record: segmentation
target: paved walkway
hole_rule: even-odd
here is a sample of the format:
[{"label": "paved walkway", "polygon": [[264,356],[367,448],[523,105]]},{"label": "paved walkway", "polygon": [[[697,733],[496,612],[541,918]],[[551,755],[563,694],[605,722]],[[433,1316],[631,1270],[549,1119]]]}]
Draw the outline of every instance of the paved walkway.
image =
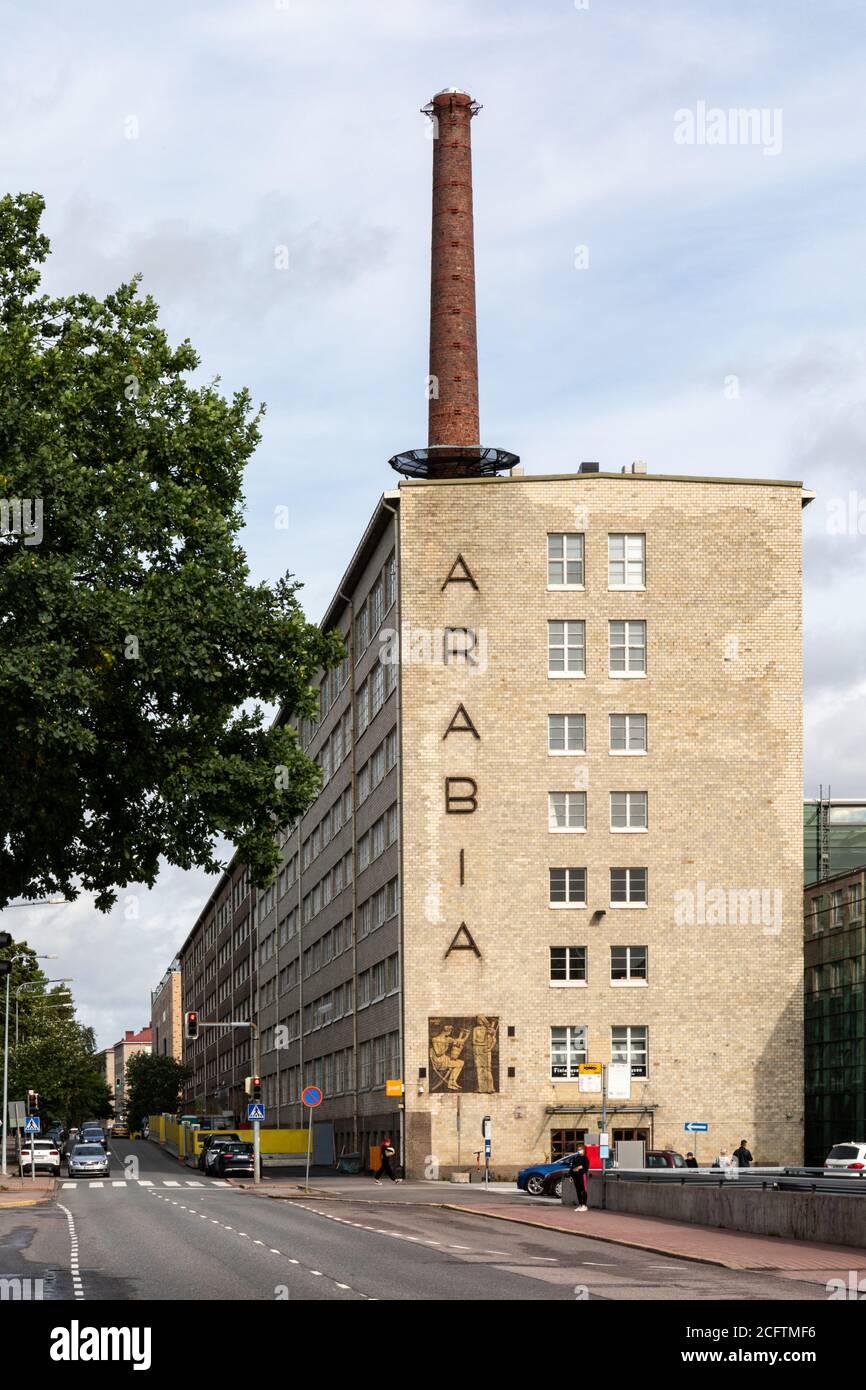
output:
[{"label": "paved walkway", "polygon": [[866,1250],[850,1247],[818,1244],[749,1234],[676,1222],[665,1222],[641,1216],[591,1210],[580,1214],[574,1208],[549,1206],[517,1211],[513,1203],[488,1203],[459,1205],[461,1211],[607,1241],[698,1261],[723,1265],[732,1269],[781,1271],[808,1278],[810,1272],[859,1270],[866,1274]]},{"label": "paved walkway", "polygon": [[53,1194],[55,1187],[55,1179],[46,1173],[37,1173],[35,1180],[28,1176],[23,1178],[16,1172],[0,1176],[0,1208],[24,1206],[47,1200]]}]

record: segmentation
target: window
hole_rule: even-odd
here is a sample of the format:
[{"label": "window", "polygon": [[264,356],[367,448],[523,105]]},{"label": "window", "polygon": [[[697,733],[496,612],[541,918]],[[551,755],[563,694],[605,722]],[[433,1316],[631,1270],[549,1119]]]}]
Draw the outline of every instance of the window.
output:
[{"label": "window", "polygon": [[586,752],[586,722],[584,714],[549,714],[548,719],[548,749],[550,754],[559,755],[577,754]]},{"label": "window", "polygon": [[612,1063],[624,1063],[629,1065],[632,1077],[645,1078],[648,1074],[648,1029],[644,1026],[629,1026],[612,1026],[611,1059]]},{"label": "window", "polygon": [[365,681],[357,692],[357,718],[358,734],[363,733],[369,723],[368,683]]},{"label": "window", "polygon": [[609,674],[613,677],[642,676],[646,674],[646,623],[642,621],[610,621],[609,626]]},{"label": "window", "polygon": [[626,832],[633,831],[645,831],[648,827],[648,794],[644,792],[624,792],[616,791],[610,793],[610,827],[612,831]]},{"label": "window", "polygon": [[831,897],[832,907],[832,912],[831,925],[834,927],[840,927],[844,925],[844,894],[842,890],[834,890]]},{"label": "window", "polygon": [[647,716],[643,714],[610,714],[609,719],[609,749],[612,754],[641,754],[647,752]]},{"label": "window", "polygon": [[359,839],[357,848],[359,872],[365,870],[370,861],[370,836],[368,832]]},{"label": "window", "polygon": [[563,986],[581,984],[586,984],[587,974],[587,946],[553,946],[549,947],[550,959],[550,985],[555,986]]},{"label": "window", "polygon": [[384,852],[385,846],[385,816],[378,819],[373,825],[370,833],[371,843],[371,858],[374,859],[380,856]]},{"label": "window", "polygon": [[370,765],[368,760],[359,771],[357,781],[357,792],[359,804],[364,801],[369,794],[370,788]]},{"label": "window", "polygon": [[370,681],[371,690],[370,701],[370,716],[371,720],[379,712],[384,702],[384,669],[380,661],[372,670]]},{"label": "window", "polygon": [[586,906],[586,868],[550,868],[549,873],[549,903],[551,907]]},{"label": "window", "polygon": [[585,621],[557,621],[548,621],[548,672],[551,677],[571,677],[585,675]]},{"label": "window", "polygon": [[369,628],[366,602],[356,618],[356,631],[355,631],[357,651],[358,655],[362,654],[368,645]]},{"label": "window", "polygon": [[585,1143],[587,1130],[581,1129],[561,1129],[551,1131],[550,1138],[551,1142],[550,1153],[551,1162],[556,1162],[575,1151],[578,1143]]},{"label": "window", "polygon": [[372,787],[377,787],[381,782],[385,774],[385,747],[383,742],[374,752],[370,760],[371,776]]},{"label": "window", "polygon": [[645,585],[645,534],[609,534],[608,541],[608,588],[613,589],[643,589]]},{"label": "window", "polygon": [[381,578],[373,587],[370,597],[370,629],[371,635],[376,633],[381,623],[384,612],[384,590]]},{"label": "window", "polygon": [[386,562],[383,575],[384,581],[385,605],[385,611],[388,611],[393,603],[396,596],[396,561],[395,554],[393,551]]},{"label": "window", "polygon": [[814,934],[820,933],[826,925],[824,917],[826,904],[826,899],[825,895],[817,895],[812,898],[813,928]]},{"label": "window", "polygon": [[611,946],[611,982],[615,984],[628,983],[647,983],[647,946]]},{"label": "window", "polygon": [[610,868],[610,903],[611,907],[624,906],[645,906],[647,902],[647,869],[642,867],[634,868]]},{"label": "window", "polygon": [[586,793],[581,791],[549,792],[549,831],[556,832],[584,831],[586,827]]},{"label": "window", "polygon": [[388,771],[396,765],[397,757],[397,728],[391,730],[387,736],[385,743],[386,757],[386,764]]},{"label": "window", "polygon": [[551,1027],[550,1033],[551,1067],[551,1079],[577,1079],[579,1075],[579,1064],[587,1062],[587,1028],[583,1025],[562,1027]]},{"label": "window", "polygon": [[553,533],[548,535],[548,588],[584,588],[584,534],[564,533]]},{"label": "window", "polygon": [[863,906],[862,901],[861,884],[858,882],[851,884],[849,888],[849,909],[850,921],[853,923],[860,923],[862,916]]}]

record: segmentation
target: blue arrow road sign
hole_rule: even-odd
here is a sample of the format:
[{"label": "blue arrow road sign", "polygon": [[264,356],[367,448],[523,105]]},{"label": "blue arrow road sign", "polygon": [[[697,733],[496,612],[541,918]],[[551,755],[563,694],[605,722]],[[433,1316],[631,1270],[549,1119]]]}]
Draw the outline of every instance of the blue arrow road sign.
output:
[{"label": "blue arrow road sign", "polygon": [[694,1133],[703,1132],[707,1132],[709,1127],[708,1123],[704,1122],[686,1122],[684,1125],[684,1131]]},{"label": "blue arrow road sign", "polygon": [[39,1134],[41,1125],[40,1117],[36,1116],[25,1117],[24,1130],[25,1134]]},{"label": "blue arrow road sign", "polygon": [[247,1117],[248,1121],[264,1121],[265,1117],[265,1107],[263,1102],[258,1102],[254,1101],[247,1104]]}]

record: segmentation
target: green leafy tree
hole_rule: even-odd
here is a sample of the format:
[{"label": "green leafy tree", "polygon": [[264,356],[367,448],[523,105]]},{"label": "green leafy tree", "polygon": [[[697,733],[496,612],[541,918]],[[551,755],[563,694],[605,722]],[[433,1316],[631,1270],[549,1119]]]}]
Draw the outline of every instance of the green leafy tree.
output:
[{"label": "green leafy tree", "polygon": [[192,1074],[191,1069],[167,1055],[137,1053],[131,1057],[126,1067],[127,1117],[131,1129],[140,1129],[143,1121],[149,1116],[165,1113],[177,1114],[183,1084]]},{"label": "green leafy tree", "polygon": [[[138,292],[137,278],[101,301],[85,293],[53,298],[40,293],[40,269],[50,247],[40,228],[44,200],[34,194],[0,198],[0,838],[0,902],[92,890],[101,911],[110,907],[120,886],[155,883],[161,856],[174,866],[220,870],[215,845],[221,835],[237,848],[256,887],[269,882],[279,861],[273,827],[295,822],[319,789],[319,771],[303,752],[289,719],[315,713],[311,676],[343,655],[339,638],[305,622],[290,574],[273,584],[253,584],[237,537],[242,524],[242,475],[259,439],[259,418],[245,389],[226,400],[212,384],[195,387],[187,379],[200,361],[188,340],[173,348],[158,324],[158,306]],[[282,705],[285,718],[269,727],[260,702]]]},{"label": "green leafy tree", "polygon": [[9,1076],[9,1099],[24,1099],[28,1090],[36,1090],[40,1097],[40,1114],[44,1125],[55,1120],[69,1126],[90,1118],[104,1118],[111,1114],[112,1105],[110,1092],[96,1058],[92,1030],[83,1027],[73,1018],[71,1009],[37,1014],[38,1030],[22,1036],[17,1048],[11,1049]]}]

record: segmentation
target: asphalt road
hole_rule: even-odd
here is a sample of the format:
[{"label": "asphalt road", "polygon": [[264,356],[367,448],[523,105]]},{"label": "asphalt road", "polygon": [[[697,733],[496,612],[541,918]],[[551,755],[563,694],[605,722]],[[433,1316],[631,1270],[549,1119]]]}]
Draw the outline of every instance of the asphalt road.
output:
[{"label": "asphalt road", "polygon": [[499,1301],[600,1299],[683,1300],[826,1298],[825,1289],[769,1275],[744,1273],[517,1224],[500,1222],[419,1202],[381,1203],[352,1198],[327,1201],[317,1198],[285,1200],[262,1197],[187,1169],[150,1143],[111,1140],[111,1177],[106,1180],[60,1180],[54,1203],[0,1212],[0,1277],[42,1278],[44,1299],[90,1300],[495,1300]]}]

